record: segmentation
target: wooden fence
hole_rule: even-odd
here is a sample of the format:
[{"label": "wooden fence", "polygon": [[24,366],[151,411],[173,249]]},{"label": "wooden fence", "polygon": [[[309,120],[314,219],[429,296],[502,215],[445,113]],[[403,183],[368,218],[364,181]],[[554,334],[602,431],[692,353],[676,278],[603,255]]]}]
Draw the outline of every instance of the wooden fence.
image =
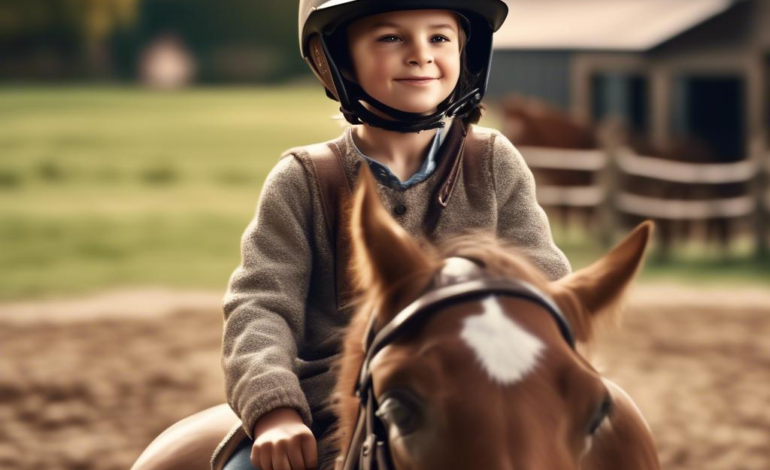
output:
[{"label": "wooden fence", "polygon": [[[600,217],[600,234],[607,243],[613,242],[620,214],[626,214],[661,221],[702,221],[721,219],[753,218],[757,254],[762,255],[768,254],[768,243],[770,204],[770,152],[755,152],[753,158],[733,163],[687,163],[637,155],[627,148],[620,148],[614,151],[598,150],[572,150],[537,147],[520,147],[519,150],[534,173],[551,170],[593,173],[595,184],[582,186],[557,186],[538,183],[537,192],[538,201],[545,207],[590,208],[597,210]],[[674,183],[686,185],[713,185],[742,184],[751,189],[744,196],[693,200],[651,197],[630,193],[618,183],[627,176],[641,177],[664,183]]]}]

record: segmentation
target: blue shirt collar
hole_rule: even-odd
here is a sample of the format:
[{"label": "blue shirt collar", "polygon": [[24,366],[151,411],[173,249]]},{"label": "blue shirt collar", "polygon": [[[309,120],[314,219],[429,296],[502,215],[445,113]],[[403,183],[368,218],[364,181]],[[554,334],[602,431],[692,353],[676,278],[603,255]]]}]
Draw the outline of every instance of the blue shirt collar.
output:
[{"label": "blue shirt collar", "polygon": [[388,187],[396,189],[404,190],[418,183],[423,181],[432,174],[436,167],[436,159],[441,141],[442,129],[438,128],[427,155],[418,171],[408,179],[403,182],[385,165],[363,154],[356,145],[352,137],[352,126],[348,126],[347,130],[349,139],[353,147],[358,154],[366,160],[373,175],[380,183]]}]

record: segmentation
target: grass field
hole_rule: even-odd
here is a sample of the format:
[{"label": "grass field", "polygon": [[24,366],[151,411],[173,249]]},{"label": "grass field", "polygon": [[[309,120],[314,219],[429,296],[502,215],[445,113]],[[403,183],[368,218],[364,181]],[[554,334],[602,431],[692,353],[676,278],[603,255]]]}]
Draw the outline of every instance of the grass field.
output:
[{"label": "grass field", "polygon": [[[0,218],[0,300],[68,295],[121,286],[154,285],[224,289],[232,269],[239,263],[239,236],[252,216],[263,179],[285,148],[335,138],[341,131],[339,122],[331,119],[337,108],[316,88],[203,88],[165,94],[134,88],[80,86],[55,88],[0,87]],[[651,263],[643,275],[648,279],[682,279],[700,282],[767,283],[770,279],[769,265],[739,253],[731,262],[700,257],[696,252],[671,263]],[[557,240],[577,267],[584,265],[603,251],[584,234],[567,234],[556,228]],[[481,124],[496,126],[494,117]]]}]

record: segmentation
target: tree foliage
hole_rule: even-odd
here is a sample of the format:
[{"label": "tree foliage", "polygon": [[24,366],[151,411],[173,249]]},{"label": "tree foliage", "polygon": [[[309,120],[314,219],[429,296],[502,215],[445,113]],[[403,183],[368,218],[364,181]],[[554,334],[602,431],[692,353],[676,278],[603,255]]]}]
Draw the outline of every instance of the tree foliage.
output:
[{"label": "tree foliage", "polygon": [[201,79],[205,81],[219,81],[235,79],[274,80],[308,72],[298,52],[296,24],[297,2],[281,0],[6,0],[0,3],[0,77],[19,76],[88,77],[95,61],[107,61],[116,75],[127,77],[135,77],[137,63],[144,49],[162,35],[173,34],[182,40],[199,62]]},{"label": "tree foliage", "polygon": [[202,79],[212,81],[228,79],[224,64],[229,56],[231,61],[252,61],[261,66],[262,72],[254,71],[259,79],[270,80],[305,72],[305,67],[298,53],[296,24],[297,4],[292,1],[230,0],[144,0],[140,5],[136,27],[136,41],[142,47],[163,34],[176,34],[191,49],[200,62]]}]

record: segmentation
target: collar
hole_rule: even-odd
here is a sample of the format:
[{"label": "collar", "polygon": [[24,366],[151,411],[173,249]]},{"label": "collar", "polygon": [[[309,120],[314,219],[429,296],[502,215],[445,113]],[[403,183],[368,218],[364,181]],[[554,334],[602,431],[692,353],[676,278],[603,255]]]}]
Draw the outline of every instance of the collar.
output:
[{"label": "collar", "polygon": [[[416,184],[421,182],[431,175],[436,168],[440,148],[447,133],[442,128],[438,128],[435,136],[431,144],[427,155],[418,171],[406,180],[402,182],[390,169],[388,166],[365,155],[356,145],[352,136],[352,126],[349,126],[346,130],[349,141],[356,154],[364,158],[369,165],[371,171],[375,178],[383,185],[395,189],[404,190]],[[451,121],[447,124],[451,126]]]}]

